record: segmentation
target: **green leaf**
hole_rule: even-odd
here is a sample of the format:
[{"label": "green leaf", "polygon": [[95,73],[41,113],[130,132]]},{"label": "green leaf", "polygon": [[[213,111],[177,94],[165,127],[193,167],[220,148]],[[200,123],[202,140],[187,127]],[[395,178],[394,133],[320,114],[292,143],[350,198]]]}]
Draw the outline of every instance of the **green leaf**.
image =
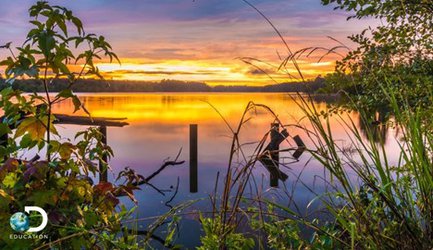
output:
[{"label": "green leaf", "polygon": [[83,26],[81,20],[75,17],[72,17],[71,20],[73,24],[77,27],[78,34],[81,35],[83,32]]},{"label": "green leaf", "polygon": [[74,96],[74,95],[71,89],[65,89],[61,91],[60,91],[57,96],[63,98],[70,98]]},{"label": "green leaf", "polygon": [[39,48],[45,56],[45,57],[49,57],[49,56],[54,48],[56,43],[55,40],[53,36],[44,31],[45,32],[40,33],[38,39],[38,44]]},{"label": "green leaf", "polygon": [[33,66],[27,70],[26,69],[25,74],[29,76],[30,77],[37,77],[39,73],[39,68],[35,65]]},{"label": "green leaf", "polygon": [[15,173],[8,173],[3,180],[2,184],[6,187],[11,188],[13,188],[14,187],[18,180],[17,174]]},{"label": "green leaf", "polygon": [[99,218],[98,218],[97,214],[93,211],[86,211],[84,215],[84,219],[85,219],[87,225],[89,226],[93,226],[97,223],[98,223]]},{"label": "green leaf", "polygon": [[58,19],[57,24],[62,31],[65,35],[66,37],[68,36],[67,29],[65,22],[63,20],[59,20]]},{"label": "green leaf", "polygon": [[27,133],[28,133],[31,139],[34,140],[39,141],[43,139],[46,131],[46,127],[42,121],[34,117],[31,117],[24,119],[18,127],[15,134],[15,138],[17,138]]},{"label": "green leaf", "polygon": [[3,66],[9,66],[14,64],[14,62],[12,58],[10,57],[7,58],[7,59],[0,61],[0,65]]},{"label": "green leaf", "polygon": [[62,144],[61,145],[58,151],[60,156],[62,160],[66,160],[70,158],[72,153],[76,148],[75,145],[72,144],[68,142]]},{"label": "green leaf", "polygon": [[19,62],[23,68],[28,69],[30,66],[32,62],[31,61],[31,60],[23,56],[19,56],[19,58],[18,56]]},{"label": "green leaf", "polygon": [[84,40],[84,39],[80,37],[76,37],[78,38],[75,38],[75,48],[79,48],[78,47]]},{"label": "green leaf", "polygon": [[82,106],[82,104],[79,98],[75,95],[72,98],[72,99],[74,106],[74,113],[79,110]]},{"label": "green leaf", "polygon": [[58,71],[58,70],[62,73],[66,74],[70,74],[70,72],[67,66],[62,62],[60,58],[56,58],[56,60],[54,60],[53,65],[53,71]]},{"label": "green leaf", "polygon": [[20,147],[23,148],[29,148],[29,149],[34,147],[35,145],[36,147],[37,141],[34,141],[30,135],[31,134],[25,134],[21,139],[20,143]]},{"label": "green leaf", "polygon": [[40,191],[37,191],[32,193],[32,195],[27,199],[30,201],[36,202],[35,203],[35,205],[38,206],[43,207],[48,204],[51,205],[55,205],[57,198],[56,194],[57,192],[53,190],[44,190]]},{"label": "green leaf", "polygon": [[0,136],[2,136],[6,134],[11,133],[11,130],[8,125],[4,123],[0,123]]},{"label": "green leaf", "polygon": [[46,25],[47,29],[51,30],[53,28],[55,21],[53,17],[52,18],[53,14],[52,16],[51,12],[45,12],[43,15],[47,16],[48,18],[46,22]]},{"label": "green leaf", "polygon": [[42,29],[43,25],[42,23],[36,20],[31,20],[33,21],[29,21],[30,23],[38,27],[38,29]]}]

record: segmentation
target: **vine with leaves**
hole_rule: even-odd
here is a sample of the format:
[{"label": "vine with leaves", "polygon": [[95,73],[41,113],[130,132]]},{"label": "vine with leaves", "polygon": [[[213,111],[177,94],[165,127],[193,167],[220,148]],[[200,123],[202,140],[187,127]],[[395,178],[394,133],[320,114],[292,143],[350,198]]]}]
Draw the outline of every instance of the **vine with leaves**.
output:
[{"label": "vine with leaves", "polygon": [[[90,115],[77,95],[73,93],[72,88],[79,79],[92,77],[103,78],[96,65],[97,61],[106,58],[120,63],[110,44],[101,36],[86,33],[81,20],[68,9],[60,6],[52,5],[45,1],[39,1],[28,10],[32,27],[21,46],[13,47],[10,42],[0,47],[10,52],[9,56],[0,62],[4,70],[5,80],[10,86],[1,91],[0,107],[4,110],[0,125],[0,135],[3,141],[0,148],[0,223],[8,226],[10,215],[18,211],[23,211],[23,207],[32,205],[42,207],[48,214],[49,222],[43,233],[49,236],[48,239],[32,238],[21,240],[13,240],[7,236],[14,233],[9,226],[0,227],[0,248],[16,249],[47,248],[55,246],[64,249],[126,248],[131,249],[137,248],[135,235],[127,233],[121,221],[129,217],[134,209],[129,210],[120,204],[118,196],[128,195],[135,202],[133,193],[138,187],[132,184],[143,180],[133,172],[122,171],[116,180],[119,184],[104,182],[94,185],[92,178],[99,170],[95,162],[102,162],[105,169],[109,167],[103,156],[111,157],[113,153],[110,147],[103,143],[103,136],[97,128],[92,127],[76,134],[76,142],[62,138],[55,126],[56,118],[53,112],[53,105],[69,100],[74,104],[74,111],[83,110]],[[23,93],[13,88],[14,80],[23,79],[37,79],[44,88],[44,93]],[[58,79],[67,79],[69,84],[66,88],[56,94],[49,91]],[[43,160],[37,155],[30,160],[21,159],[22,152],[31,152],[36,149],[37,153],[45,149],[47,154]],[[40,220],[39,216],[31,215],[30,220]]]}]

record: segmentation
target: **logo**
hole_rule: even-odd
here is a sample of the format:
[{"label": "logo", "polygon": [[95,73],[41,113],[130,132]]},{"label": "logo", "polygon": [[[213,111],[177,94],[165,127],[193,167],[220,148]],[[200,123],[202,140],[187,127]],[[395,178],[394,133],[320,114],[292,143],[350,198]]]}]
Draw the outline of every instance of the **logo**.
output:
[{"label": "logo", "polygon": [[[47,214],[42,208],[35,206],[25,206],[24,209],[25,213],[21,212],[18,212],[12,215],[10,219],[10,225],[13,230],[17,232],[38,232],[43,230],[46,226],[48,222],[48,218]],[[28,215],[31,211],[33,211],[37,212],[42,216],[42,220],[41,224],[36,227],[30,227],[30,221]]]}]

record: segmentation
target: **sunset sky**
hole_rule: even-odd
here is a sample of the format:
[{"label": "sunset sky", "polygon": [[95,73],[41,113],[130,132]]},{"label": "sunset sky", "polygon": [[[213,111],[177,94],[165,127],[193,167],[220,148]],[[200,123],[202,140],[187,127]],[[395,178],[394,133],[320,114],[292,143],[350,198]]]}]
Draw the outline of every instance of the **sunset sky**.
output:
[{"label": "sunset sky", "polygon": [[[286,72],[277,73],[272,66],[278,66],[283,58],[288,55],[287,49],[266,21],[250,7],[240,0],[75,0],[73,1],[50,1],[51,3],[65,6],[73,10],[75,14],[83,20],[86,32],[104,35],[122,60],[122,65],[101,62],[97,65],[108,79],[151,80],[171,79],[182,80],[203,81],[211,85],[260,85],[291,81]],[[322,7],[319,0],[250,0],[254,5],[270,18],[282,34],[293,51],[312,46],[334,47],[338,44],[326,36],[331,36],[351,46],[346,37],[368,26],[368,22],[352,21],[346,22],[347,13],[335,11],[330,6]],[[0,44],[12,41],[17,45],[21,44],[30,25],[27,10],[35,1],[26,0],[16,1],[8,1],[0,0]],[[305,76],[309,78],[332,71],[336,55],[327,57],[319,63],[317,61],[324,52],[320,52],[308,57],[301,57],[298,62]],[[241,61],[240,57],[253,57],[265,62],[256,65],[273,77],[274,81],[260,70]],[[296,76],[293,66],[288,65],[287,71]],[[0,51],[0,59],[6,55],[5,51]]]}]

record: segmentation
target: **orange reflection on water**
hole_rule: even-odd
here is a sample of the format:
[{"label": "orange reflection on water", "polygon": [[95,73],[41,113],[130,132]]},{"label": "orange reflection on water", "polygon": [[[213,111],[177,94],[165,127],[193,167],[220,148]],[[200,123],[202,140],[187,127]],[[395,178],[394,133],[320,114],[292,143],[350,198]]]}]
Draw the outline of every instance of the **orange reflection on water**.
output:
[{"label": "orange reflection on water", "polygon": [[[156,165],[163,159],[176,153],[181,148],[188,149],[188,124],[199,124],[199,157],[202,165],[212,168],[220,168],[226,166],[232,134],[225,121],[233,128],[237,127],[244,111],[250,101],[268,106],[284,124],[296,124],[304,117],[304,113],[296,103],[299,97],[278,93],[113,93],[88,93],[78,95],[93,117],[125,117],[130,125],[122,128],[108,128],[108,141],[115,151],[114,165],[123,166],[135,166],[139,169],[143,169],[146,164]],[[243,142],[257,142],[269,131],[270,125],[276,118],[264,108],[258,108],[247,114],[246,120],[249,120],[243,126],[239,136]],[[54,112],[71,114],[74,108],[72,103],[68,101],[56,105]],[[344,136],[344,130],[337,123],[333,128],[336,138]],[[318,110],[326,109],[326,103],[315,103]],[[293,135],[302,132],[290,127],[288,132]],[[68,137],[73,137],[72,129],[64,129]],[[253,150],[253,146],[246,146],[246,152]],[[184,160],[188,154],[183,154]],[[82,111],[77,114],[85,115]]]},{"label": "orange reflection on water", "polygon": [[[128,122],[135,124],[156,122],[169,124],[190,123],[214,123],[222,120],[221,116],[230,121],[236,122],[241,116],[249,101],[260,104],[264,104],[268,106],[277,114],[281,116],[285,116],[289,115],[291,119],[297,120],[305,116],[290,95],[270,93],[265,94],[243,93],[184,93],[162,94],[158,93],[144,94],[110,94],[92,93],[90,94],[81,94],[80,97],[86,107],[94,117],[124,117],[128,118]],[[55,112],[59,112],[71,114],[74,108],[72,102],[65,102],[55,106]],[[327,106],[323,103],[319,103],[317,107],[320,110]],[[262,114],[263,110],[258,110],[258,114]],[[82,111],[76,114],[84,115]]]}]

